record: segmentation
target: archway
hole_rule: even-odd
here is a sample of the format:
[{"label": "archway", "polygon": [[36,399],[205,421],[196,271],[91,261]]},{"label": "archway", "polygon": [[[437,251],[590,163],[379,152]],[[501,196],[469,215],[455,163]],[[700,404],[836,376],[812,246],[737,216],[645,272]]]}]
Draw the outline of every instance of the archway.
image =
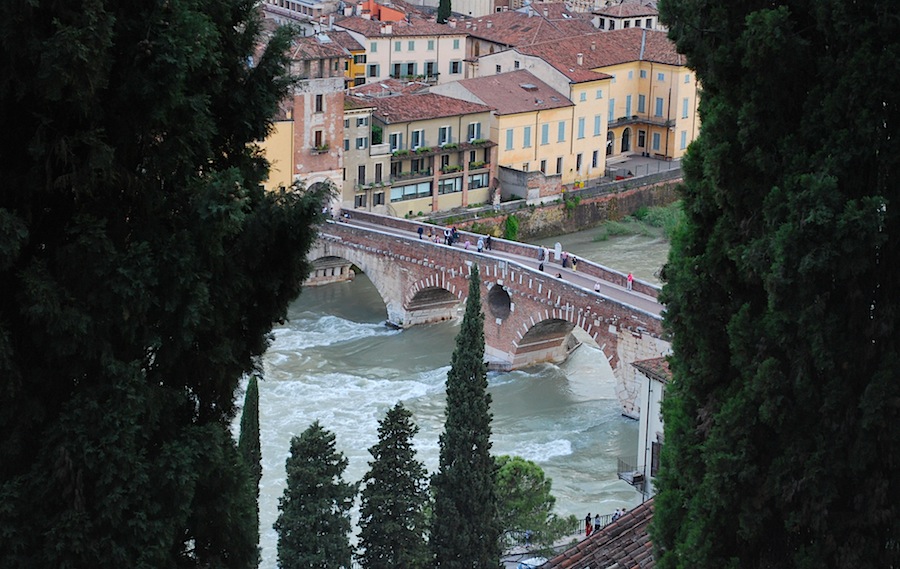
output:
[{"label": "archway", "polygon": [[621,152],[624,153],[630,151],[630,146],[631,128],[625,128],[622,133],[621,148]]},{"label": "archway", "polygon": [[607,132],[606,155],[609,156],[613,154],[614,146],[614,132],[610,130]]}]

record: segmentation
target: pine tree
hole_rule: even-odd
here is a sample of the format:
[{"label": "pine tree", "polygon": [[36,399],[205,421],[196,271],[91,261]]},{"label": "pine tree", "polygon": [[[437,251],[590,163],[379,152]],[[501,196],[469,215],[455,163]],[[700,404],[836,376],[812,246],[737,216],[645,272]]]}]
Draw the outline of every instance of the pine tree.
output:
[{"label": "pine tree", "polygon": [[326,569],[349,567],[352,553],[349,541],[350,512],[356,493],[356,486],[343,481],[342,477],[349,461],[335,447],[335,435],[325,429],[316,421],[298,437],[292,437],[291,454],[286,462],[287,486],[279,503],[280,513],[274,527],[278,534],[277,556],[280,569],[305,569],[311,567]]},{"label": "pine tree", "polygon": [[480,279],[477,265],[473,265],[464,317],[457,337],[447,381],[447,399],[445,429],[439,439],[440,453],[439,470],[432,480],[434,507],[430,543],[436,567],[445,568],[485,568],[498,566],[500,554],[498,543],[499,533],[496,516],[497,506],[493,459],[490,454],[491,414],[489,409],[491,399],[487,391],[487,369],[484,359],[484,315],[481,308]]},{"label": "pine tree", "polygon": [[437,13],[437,22],[442,24],[447,22],[451,15],[451,0],[439,0],[439,3]]},{"label": "pine tree", "polygon": [[[256,527],[259,528],[259,486],[262,476],[262,462],[259,426],[259,406],[258,379],[256,374],[252,374],[249,379],[242,412],[238,445],[238,449],[250,476],[251,485],[255,490],[256,518]],[[258,545],[259,533],[257,529],[257,543]]]},{"label": "pine tree", "polygon": [[2,144],[0,207],[0,467],[0,567],[249,567],[258,561],[253,489],[230,431],[238,382],[267,348],[272,322],[283,317],[310,266],[304,257],[315,237],[318,197],[295,192],[266,194],[259,188],[268,168],[253,144],[264,137],[290,83],[285,70],[289,33],[278,32],[266,52],[249,66],[260,31],[255,1],[237,0],[125,3],[108,0],[65,2],[0,2],[0,95]]},{"label": "pine tree", "polygon": [[900,51],[900,26],[895,3],[882,0],[851,5],[839,0],[763,3],[672,0],[659,3],[662,17],[703,87],[701,103],[702,133],[684,160],[684,224],[678,231],[665,273],[666,324],[673,333],[672,376],[664,404],[665,438],[652,533],[661,569],[688,567],[900,567],[900,337],[898,309],[900,284],[900,212],[896,182],[900,175],[900,82],[894,70]]},{"label": "pine tree", "polygon": [[426,541],[425,508],[428,500],[426,471],[423,464],[415,458],[412,439],[419,430],[412,420],[412,413],[400,403],[386,413],[379,426],[379,442],[370,449],[373,459],[369,464],[370,469],[363,479],[365,486],[361,493],[360,541],[364,550],[358,556],[362,566],[368,569],[416,569],[430,566]]}]

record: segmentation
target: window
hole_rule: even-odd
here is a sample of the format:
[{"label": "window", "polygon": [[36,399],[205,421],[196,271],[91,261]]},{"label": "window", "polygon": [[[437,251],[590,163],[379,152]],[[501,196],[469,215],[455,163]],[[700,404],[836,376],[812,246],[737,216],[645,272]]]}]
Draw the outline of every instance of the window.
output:
[{"label": "window", "polygon": [[580,93],[579,102],[585,102],[587,97],[586,92],[582,92]]},{"label": "window", "polygon": [[350,119],[344,119],[344,128],[347,129],[350,127]]},{"label": "window", "polygon": [[645,28],[649,28],[648,29],[652,28],[652,18],[647,18],[645,21]]},{"label": "window", "polygon": [[394,63],[393,65],[392,63],[392,71],[391,76],[394,78],[398,78],[401,76],[402,72],[402,64],[398,63]]},{"label": "window", "polygon": [[502,69],[501,65],[496,65],[495,68],[495,73],[498,74],[502,73]]},{"label": "window", "polygon": [[582,169],[583,161],[583,155],[579,152],[576,156],[576,171],[580,173]]},{"label": "window", "polygon": [[384,199],[385,193],[383,192],[373,193],[373,206],[382,205],[384,205],[385,201],[385,197]]},{"label": "window", "polygon": [[599,21],[599,29],[605,29],[606,25],[606,23],[605,18],[600,18]]},{"label": "window", "polygon": [[523,148],[527,148],[531,147],[531,126],[525,126],[523,130],[524,131],[523,138]]},{"label": "window", "polygon": [[646,144],[646,131],[644,130],[638,130],[638,138],[637,147],[642,148],[644,148]]},{"label": "window", "polygon": [[436,68],[437,63],[433,61],[425,62],[425,75],[428,77],[434,77],[437,75]]},{"label": "window", "polygon": [[369,64],[367,71],[367,77],[372,78],[379,77],[380,73],[380,65],[376,64]]},{"label": "window", "polygon": [[594,129],[593,136],[600,136],[601,132],[601,125],[602,119],[601,115],[595,115],[594,118]]},{"label": "window", "polygon": [[625,116],[629,118],[632,116],[632,95],[627,95],[626,97],[625,108]]},{"label": "window", "polygon": [[321,130],[315,130],[314,133],[314,144],[316,147],[320,147],[324,146],[323,137],[323,131]]},{"label": "window", "polygon": [[324,97],[322,94],[318,94],[316,95],[315,96],[315,112],[323,112],[324,102]]},{"label": "window", "polygon": [[411,149],[414,150],[424,145],[424,130],[413,130],[411,133]]},{"label": "window", "polygon": [[540,162],[540,171],[545,174],[546,174],[546,169],[547,163],[546,159],[542,159]]},{"label": "window", "polygon": [[457,60],[453,61],[450,61],[450,66],[449,73],[452,74],[460,74],[461,72],[461,61]]},{"label": "window", "polygon": [[434,51],[435,47],[435,41],[433,40],[427,40],[427,50],[430,51]]},{"label": "window", "polygon": [[686,149],[687,143],[687,131],[683,129],[680,133],[680,149],[682,150]]},{"label": "window", "polygon": [[608,112],[608,122],[610,123],[614,122],[615,118],[614,113],[615,115],[615,99],[609,99]]},{"label": "window", "polygon": [[411,171],[414,173],[418,173],[426,171],[427,169],[425,165],[425,160],[421,158],[411,159]]},{"label": "window", "polygon": [[615,84],[616,82],[616,74],[611,74],[610,84]]},{"label": "window", "polygon": [[475,162],[477,160],[476,155],[477,157],[476,151],[473,150],[469,152],[469,156],[468,160],[471,164],[471,162]]},{"label": "window", "polygon": [[658,96],[655,100],[655,116],[659,117],[663,116],[663,98],[659,97]]},{"label": "window", "polygon": [[469,188],[474,189],[486,187],[488,186],[488,180],[489,176],[486,172],[481,174],[475,174],[469,176]]},{"label": "window", "polygon": [[629,70],[628,73],[628,80],[633,80],[633,70]]},{"label": "window", "polygon": [[545,145],[549,143],[549,124],[546,123],[541,125],[541,145]]},{"label": "window", "polygon": [[362,208],[366,207],[366,195],[364,194],[358,194],[356,195],[355,196],[355,208]]},{"label": "window", "polygon": [[470,142],[477,139],[481,139],[481,125],[479,121],[474,123],[469,123],[467,130],[467,140]]},{"label": "window", "polygon": [[448,126],[444,126],[439,128],[438,137],[438,144],[442,146],[452,142],[452,127]]},{"label": "window", "polygon": [[415,51],[415,42],[414,40],[410,40],[409,42],[408,40],[408,51],[411,51],[409,52]]},{"label": "window", "polygon": [[356,120],[356,126],[359,127],[364,126],[368,126],[369,122],[368,117],[358,117]]},{"label": "window", "polygon": [[383,164],[381,163],[376,163],[375,166],[375,182],[378,183],[382,182],[383,178]]},{"label": "window", "polygon": [[526,163],[523,163],[522,170],[524,172],[528,172],[530,167],[530,165],[528,162],[524,162]]},{"label": "window", "polygon": [[377,53],[378,49],[377,51],[378,46],[377,42],[371,42],[370,45],[370,52],[375,53]]},{"label": "window", "polygon": [[460,40],[458,39],[454,39],[453,42],[453,48],[454,50],[458,50],[460,47]]},{"label": "window", "polygon": [[691,74],[689,73],[684,75],[684,83],[686,84],[690,83],[691,79]]},{"label": "window", "polygon": [[660,72],[660,73],[657,74],[657,81],[661,82],[665,81],[665,73]]},{"label": "window", "polygon": [[623,28],[629,28],[631,24],[631,21],[629,20],[625,20],[623,23]]},{"label": "window", "polygon": [[512,150],[513,148],[513,129],[506,129],[506,142],[505,149],[508,150]]},{"label": "window", "polygon": [[366,165],[362,164],[358,166],[358,173],[357,184],[363,185],[367,183],[366,169]]},{"label": "window", "polygon": [[592,153],[592,168],[597,168],[599,163],[599,151],[595,149]]},{"label": "window", "polygon": [[344,151],[349,151],[350,149],[350,140],[348,139],[344,139],[343,142],[343,147]]},{"label": "window", "polygon": [[615,20],[610,19],[609,22],[609,29],[610,31],[615,30]]},{"label": "window", "polygon": [[585,136],[585,117],[578,117],[577,136],[578,139],[583,139]]},{"label": "window", "polygon": [[440,156],[440,167],[443,168],[449,166],[450,156],[449,154],[443,154],[445,155]]},{"label": "window", "polygon": [[687,98],[683,98],[682,105],[682,118],[688,118],[689,103],[689,99]]},{"label": "window", "polygon": [[565,121],[558,121],[558,131],[557,142],[564,142],[566,138],[566,125]]},{"label": "window", "polygon": [[558,174],[562,174],[563,164],[563,156],[562,158],[561,156],[557,158],[556,165],[556,173]]},{"label": "window", "polygon": [[515,62],[514,60],[514,69],[520,69],[520,63],[517,59]]},{"label": "window", "polygon": [[637,109],[638,113],[645,113],[646,111],[646,99],[645,95],[639,93],[638,98],[638,107]]},{"label": "window", "polygon": [[358,55],[354,55],[354,63],[357,64],[365,64],[366,62],[366,54],[356,54]]},{"label": "window", "polygon": [[396,52],[400,52],[402,43],[401,41],[395,41],[394,44],[394,51]]},{"label": "window", "polygon": [[647,71],[642,69],[639,74],[639,75],[641,79],[646,79],[647,77]]},{"label": "window", "polygon": [[456,193],[462,191],[462,178],[457,176],[457,177],[443,179],[439,181],[438,192],[440,194]]},{"label": "window", "polygon": [[368,137],[357,137],[356,140],[356,149],[363,149],[368,148]]},{"label": "window", "polygon": [[661,138],[660,133],[653,133],[652,138],[652,150],[657,151],[661,150],[660,149],[660,144]]},{"label": "window", "polygon": [[595,99],[602,99],[603,97],[603,93],[602,89],[597,89],[595,95]]}]

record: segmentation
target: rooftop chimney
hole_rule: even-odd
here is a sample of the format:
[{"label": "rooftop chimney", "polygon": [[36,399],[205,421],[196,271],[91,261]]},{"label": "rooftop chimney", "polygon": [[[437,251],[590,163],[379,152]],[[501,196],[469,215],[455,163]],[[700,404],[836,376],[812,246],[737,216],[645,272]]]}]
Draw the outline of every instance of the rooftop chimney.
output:
[{"label": "rooftop chimney", "polygon": [[492,28],[493,21],[489,20],[486,22],[486,26],[488,29]]},{"label": "rooftop chimney", "polygon": [[595,41],[592,41],[591,44],[591,51],[595,51],[596,49],[596,45]]},{"label": "rooftop chimney", "polygon": [[454,18],[450,18],[447,23],[451,29],[455,29],[457,25],[457,20]]},{"label": "rooftop chimney", "polygon": [[577,53],[576,56],[576,61],[578,66],[582,66],[583,64],[583,54],[581,53]]},{"label": "rooftop chimney", "polygon": [[381,24],[381,34],[390,35],[392,34],[392,24],[388,22]]},{"label": "rooftop chimney", "polygon": [[543,11],[543,16],[546,18],[550,17],[549,16],[549,10],[548,8],[544,8]]}]

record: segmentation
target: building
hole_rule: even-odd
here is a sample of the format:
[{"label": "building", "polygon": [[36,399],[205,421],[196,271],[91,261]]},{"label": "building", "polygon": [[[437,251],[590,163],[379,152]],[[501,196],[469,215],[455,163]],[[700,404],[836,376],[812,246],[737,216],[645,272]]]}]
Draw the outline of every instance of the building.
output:
[{"label": "building", "polygon": [[661,407],[667,385],[672,377],[666,357],[660,357],[651,359],[638,361],[632,364],[638,371],[638,379],[640,383],[641,409],[638,445],[636,457],[619,458],[618,477],[634,486],[647,498],[656,493],[653,483],[659,469],[661,448],[664,442],[664,434]]},{"label": "building", "polygon": [[345,31],[333,30],[324,34],[347,51],[349,57],[345,62],[345,87],[350,88],[361,85],[365,83],[366,62],[367,60],[365,48],[348,33]]},{"label": "building", "polygon": [[455,21],[449,25],[438,24],[434,21],[414,14],[408,14],[401,20],[379,21],[368,14],[345,17],[334,22],[335,28],[347,32],[366,49],[366,62],[365,83],[375,83],[391,78],[423,81],[433,84],[450,82],[464,77],[464,60],[466,56],[466,33],[455,27]]},{"label": "building", "polygon": [[[535,43],[480,57],[477,69],[479,76],[491,73],[491,69],[513,67],[527,70],[563,93],[567,93],[579,104],[586,103],[595,108],[599,104],[605,120],[605,153],[607,157],[636,153],[668,160],[681,158],[691,141],[699,134],[700,122],[697,113],[699,87],[695,77],[664,32],[639,28],[630,28],[611,32],[597,32],[583,36]],[[598,87],[593,93],[574,92],[585,71],[603,74],[610,77],[607,88]],[[596,116],[596,110],[587,111],[582,116]]]},{"label": "building", "polygon": [[383,142],[382,129],[373,123],[373,114],[375,107],[359,97],[344,97],[344,130],[343,151],[344,181],[341,202],[342,209],[361,209],[378,213],[388,214],[387,201],[390,190],[390,171],[391,157],[389,146]]},{"label": "building", "polygon": [[652,498],[627,512],[616,521],[602,528],[573,546],[551,559],[540,568],[544,569],[654,569],[655,563],[649,529],[653,517],[654,505]]},{"label": "building", "polygon": [[438,92],[453,97],[486,105],[495,110],[491,117],[489,138],[497,142],[500,186],[503,196],[516,196],[525,198],[533,204],[558,198],[564,184],[572,184],[578,179],[575,158],[580,148],[588,148],[588,141],[576,140],[576,125],[575,105],[566,97],[527,71],[520,70],[500,74],[468,79],[432,88],[432,92]]},{"label": "building", "polygon": [[599,30],[614,31],[633,27],[665,31],[659,22],[658,10],[652,5],[631,1],[611,4],[592,10],[594,24]]},{"label": "building", "polygon": [[[496,173],[496,145],[485,137],[492,109],[485,105],[430,93],[417,92],[393,94],[388,88],[384,94],[369,86],[351,96],[355,104],[373,107],[374,128],[378,128],[390,154],[388,213],[398,216],[411,216],[487,202],[491,199],[491,185]],[[371,96],[366,90],[378,93]]]}]

